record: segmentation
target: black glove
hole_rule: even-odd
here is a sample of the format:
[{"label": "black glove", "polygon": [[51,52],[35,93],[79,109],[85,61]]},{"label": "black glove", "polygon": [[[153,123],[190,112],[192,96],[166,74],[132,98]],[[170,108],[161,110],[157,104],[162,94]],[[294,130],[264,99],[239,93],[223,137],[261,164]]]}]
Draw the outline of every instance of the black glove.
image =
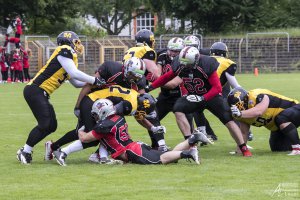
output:
[{"label": "black glove", "polygon": [[95,85],[99,87],[101,87],[106,84],[106,82],[103,78],[99,77],[95,77],[95,81],[94,81],[93,85]]},{"label": "black glove", "polygon": [[154,89],[152,86],[153,85],[146,85],[145,88],[144,88],[146,93],[148,93]]}]

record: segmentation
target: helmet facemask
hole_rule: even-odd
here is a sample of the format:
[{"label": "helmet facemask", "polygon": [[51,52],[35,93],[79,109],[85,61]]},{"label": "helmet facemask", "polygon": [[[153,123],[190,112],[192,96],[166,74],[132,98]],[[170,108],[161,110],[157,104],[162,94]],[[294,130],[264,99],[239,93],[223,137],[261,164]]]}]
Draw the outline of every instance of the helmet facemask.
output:
[{"label": "helmet facemask", "polygon": [[230,106],[235,105],[240,111],[249,109],[248,108],[248,92],[241,88],[235,88],[228,94],[227,101],[229,105]]}]

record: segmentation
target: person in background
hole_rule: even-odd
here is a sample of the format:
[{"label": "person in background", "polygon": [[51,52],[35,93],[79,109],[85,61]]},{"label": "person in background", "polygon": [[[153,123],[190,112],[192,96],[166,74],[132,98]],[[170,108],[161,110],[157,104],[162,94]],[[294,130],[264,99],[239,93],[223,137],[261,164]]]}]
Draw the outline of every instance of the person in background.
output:
[{"label": "person in background", "polygon": [[22,47],[21,50],[21,51],[23,55],[22,58],[23,66],[24,76],[24,80],[25,82],[29,82],[30,81],[29,68],[30,67],[29,62],[29,57],[31,57],[31,49],[25,49],[25,51]]},{"label": "person in background", "polygon": [[8,64],[6,63],[5,48],[1,46],[0,47],[0,63],[2,78],[2,83],[7,83],[8,75]]}]

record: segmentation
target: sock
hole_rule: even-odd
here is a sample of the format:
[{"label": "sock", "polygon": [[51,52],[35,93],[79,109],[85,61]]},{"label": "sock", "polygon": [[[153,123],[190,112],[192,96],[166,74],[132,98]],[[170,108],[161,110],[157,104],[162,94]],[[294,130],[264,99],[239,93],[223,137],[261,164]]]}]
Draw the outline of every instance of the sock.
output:
[{"label": "sock", "polygon": [[248,149],[247,148],[247,147],[245,143],[244,143],[240,145],[239,146],[240,150],[243,152]]},{"label": "sock", "polygon": [[185,140],[189,138],[190,136],[191,135],[187,136],[184,136],[184,138]]},{"label": "sock", "polygon": [[82,144],[80,140],[78,140],[72,143],[66,147],[61,149],[61,151],[65,152],[68,156],[70,153],[71,153],[82,150],[83,148]]},{"label": "sock", "polygon": [[300,150],[300,145],[298,144],[294,145],[291,145],[293,150]]},{"label": "sock", "polygon": [[159,146],[166,145],[165,141],[166,140],[162,139],[158,141],[158,144]]},{"label": "sock", "polygon": [[27,153],[31,153],[33,148],[33,147],[30,146],[26,144],[24,146],[24,150],[23,151]]},{"label": "sock", "polygon": [[101,158],[108,157],[108,152],[106,148],[102,145],[100,145],[99,150],[100,159]]}]

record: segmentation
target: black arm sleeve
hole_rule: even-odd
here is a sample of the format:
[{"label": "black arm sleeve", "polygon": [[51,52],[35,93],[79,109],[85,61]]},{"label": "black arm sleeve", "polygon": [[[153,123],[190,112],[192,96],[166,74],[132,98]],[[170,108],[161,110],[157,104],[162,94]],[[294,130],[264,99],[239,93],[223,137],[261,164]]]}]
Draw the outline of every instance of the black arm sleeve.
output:
[{"label": "black arm sleeve", "polygon": [[93,130],[97,132],[98,133],[106,134],[110,133],[111,130],[114,125],[114,123],[108,119],[104,119],[106,120],[101,121],[94,126]]},{"label": "black arm sleeve", "polygon": [[116,114],[119,115],[129,115],[132,111],[132,106],[130,102],[125,100],[123,101],[122,101],[116,105],[115,104]]}]

